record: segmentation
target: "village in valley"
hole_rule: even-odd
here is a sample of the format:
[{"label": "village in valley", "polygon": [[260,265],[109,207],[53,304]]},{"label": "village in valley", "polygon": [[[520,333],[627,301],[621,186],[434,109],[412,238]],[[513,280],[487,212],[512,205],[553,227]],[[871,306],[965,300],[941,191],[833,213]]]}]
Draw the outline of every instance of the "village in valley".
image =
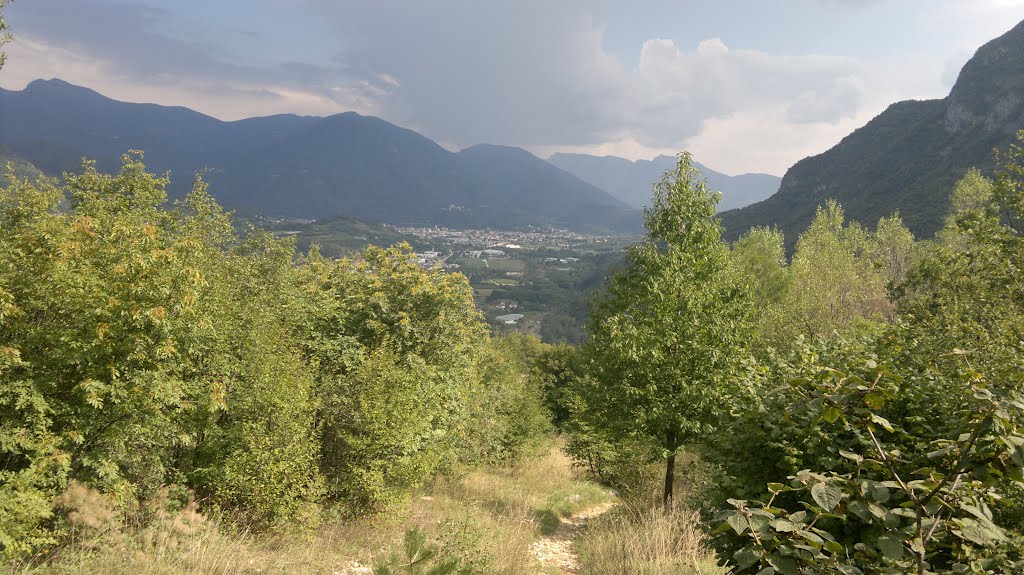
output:
[{"label": "village in valley", "polygon": [[618,260],[631,237],[589,235],[563,229],[501,230],[395,226],[395,231],[415,239],[417,264],[425,268],[440,267],[451,272],[463,273],[469,279],[478,306],[495,331],[522,331],[537,335],[548,341],[576,341],[582,332],[588,286],[599,284],[610,264]]}]

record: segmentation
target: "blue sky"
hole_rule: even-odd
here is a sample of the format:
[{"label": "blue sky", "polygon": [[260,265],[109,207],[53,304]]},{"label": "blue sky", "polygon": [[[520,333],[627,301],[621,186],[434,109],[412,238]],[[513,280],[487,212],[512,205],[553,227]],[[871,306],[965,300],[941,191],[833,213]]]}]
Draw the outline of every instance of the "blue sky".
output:
[{"label": "blue sky", "polygon": [[700,162],[727,173],[758,171],[780,174],[802,157],[822,152],[897,100],[944,97],[972,51],[1024,19],[1024,0],[787,0],[783,1],[443,0],[175,0],[17,0],[6,12],[17,41],[8,46],[8,64],[0,73],[0,86],[16,90],[37,77],[58,77],[119,99],[186,106],[223,119],[282,113],[326,115],[350,110],[373,115],[416,130],[453,149],[483,142],[523,146],[542,156],[561,150],[642,158],[689,148]]}]

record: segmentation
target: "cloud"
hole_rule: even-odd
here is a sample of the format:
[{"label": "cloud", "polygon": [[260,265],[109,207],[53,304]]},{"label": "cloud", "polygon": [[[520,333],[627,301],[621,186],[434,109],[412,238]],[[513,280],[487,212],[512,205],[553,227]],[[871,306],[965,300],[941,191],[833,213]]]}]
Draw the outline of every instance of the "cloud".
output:
[{"label": "cloud", "polygon": [[789,121],[799,123],[834,122],[854,116],[859,110],[862,89],[859,75],[863,72],[853,60],[821,56],[780,56],[752,50],[731,50],[717,37],[700,42],[694,51],[683,51],[670,40],[656,39],[645,42],[641,50],[640,62],[635,78],[626,78],[637,90],[634,100],[635,117],[629,118],[628,125],[638,126],[633,135],[640,141],[653,146],[676,145],[700,133],[707,120],[727,117],[740,111],[750,112],[786,106]]},{"label": "cloud", "polygon": [[[170,4],[151,0],[48,0],[12,3],[9,15],[18,37],[0,82],[11,88],[40,76],[54,76],[89,86],[117,99],[184,105],[226,119],[286,112],[323,115],[349,110],[375,115],[421,132],[453,149],[483,142],[519,145],[535,150],[573,149],[620,150],[625,154],[679,150],[692,142],[764,165],[747,141],[735,141],[731,153],[719,140],[721,134],[768,127],[788,134],[807,133],[816,152],[837,128],[882,106],[896,90],[865,62],[844,57],[735,48],[725,33],[691,37],[686,41],[640,35],[610,51],[607,28],[617,22],[600,22],[593,2],[581,0],[499,2],[495,1],[297,0],[256,10],[240,0],[206,3],[194,0]],[[284,14],[315,24],[297,31],[278,22]],[[733,157],[720,161],[703,158],[717,168],[733,162]],[[790,157],[773,168],[776,173],[797,158]]]}]

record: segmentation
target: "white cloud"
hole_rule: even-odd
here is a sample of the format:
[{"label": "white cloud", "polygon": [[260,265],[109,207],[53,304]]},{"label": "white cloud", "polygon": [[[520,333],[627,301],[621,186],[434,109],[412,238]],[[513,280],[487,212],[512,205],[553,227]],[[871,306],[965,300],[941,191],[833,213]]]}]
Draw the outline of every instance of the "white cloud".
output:
[{"label": "white cloud", "polygon": [[[455,0],[420,2],[341,0],[291,0],[292,9],[320,22],[328,33],[321,63],[274,61],[274,44],[267,42],[265,57],[236,58],[216,41],[189,43],[169,33],[165,10],[109,0],[49,0],[45,3],[15,3],[19,27],[0,85],[17,89],[35,77],[61,77],[119,99],[183,105],[226,119],[285,112],[325,115],[351,109],[418,130],[453,149],[481,142],[521,145],[545,154],[558,149],[614,154],[634,158],[674,152],[689,146],[700,161],[722,171],[782,171],[802,156],[822,151],[896,99],[938,94],[943,62],[888,59],[883,63],[836,56],[736,48],[742,40],[718,29],[684,42],[657,36],[609,51],[605,23],[593,21],[594,5],[584,0],[494,2]],[[1008,0],[987,0],[986,21],[1006,11]],[[81,25],[95,20],[104,26]]]}]

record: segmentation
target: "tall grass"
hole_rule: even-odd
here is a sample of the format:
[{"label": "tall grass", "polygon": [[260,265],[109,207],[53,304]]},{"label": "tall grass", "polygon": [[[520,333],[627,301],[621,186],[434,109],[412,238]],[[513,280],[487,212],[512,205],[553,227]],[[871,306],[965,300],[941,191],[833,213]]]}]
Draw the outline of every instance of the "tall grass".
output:
[{"label": "tall grass", "polygon": [[64,546],[14,571],[20,575],[82,574],[169,575],[199,574],[208,575],[360,575],[369,572],[369,566],[400,549],[407,526],[419,525],[444,556],[459,556],[477,572],[504,575],[534,574],[539,568],[529,548],[551,521],[612,499],[612,495],[602,487],[578,479],[560,449],[555,448],[545,455],[513,466],[482,469],[452,478],[440,478],[410,498],[407,506],[393,513],[346,522],[328,522],[311,533],[286,532],[255,535],[233,531],[189,507],[172,513],[162,513],[143,524],[106,523],[98,528],[84,528]]},{"label": "tall grass", "polygon": [[636,505],[622,505],[612,511],[593,519],[576,542],[581,575],[720,575],[728,571],[716,565],[715,554],[706,547],[704,533],[700,531],[698,514],[681,507],[665,512],[660,506]]}]

